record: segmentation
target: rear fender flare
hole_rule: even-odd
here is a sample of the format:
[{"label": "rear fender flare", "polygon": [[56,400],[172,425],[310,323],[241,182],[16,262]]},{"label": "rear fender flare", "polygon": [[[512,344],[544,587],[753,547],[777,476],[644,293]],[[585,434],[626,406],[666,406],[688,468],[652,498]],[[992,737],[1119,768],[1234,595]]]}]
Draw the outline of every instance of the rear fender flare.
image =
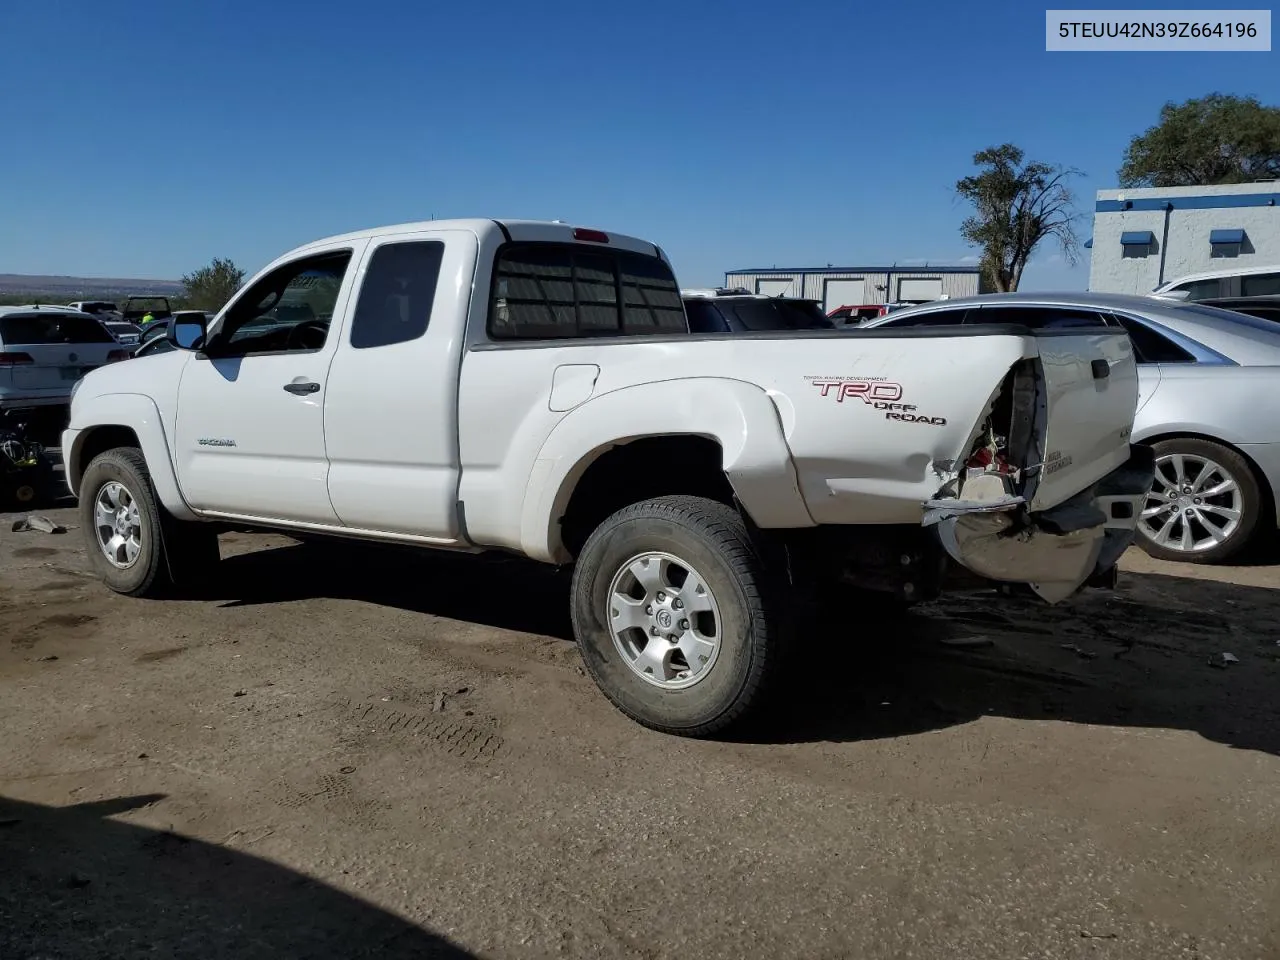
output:
[{"label": "rear fender flare", "polygon": [[88,418],[76,417],[71,428],[76,432],[71,450],[63,450],[68,486],[77,492],[87,463],[82,462],[85,444],[99,428],[122,427],[132,430],[137,437],[158,499],[170,514],[181,521],[199,519],[182,498],[173,464],[171,449],[163,428],[158,408],[150,397],[140,394],[110,394],[94,397]]},{"label": "rear fender flare", "polygon": [[601,395],[575,409],[558,423],[540,449],[525,492],[521,518],[521,545],[526,554],[542,561],[562,563],[571,559],[561,539],[560,523],[578,482],[592,462],[615,446],[643,438],[666,436],[703,436],[720,444],[724,471],[744,509],[756,525],[763,528],[793,528],[814,526],[803,499],[777,408],[765,390],[741,381],[717,378],[690,378],[627,387]]}]

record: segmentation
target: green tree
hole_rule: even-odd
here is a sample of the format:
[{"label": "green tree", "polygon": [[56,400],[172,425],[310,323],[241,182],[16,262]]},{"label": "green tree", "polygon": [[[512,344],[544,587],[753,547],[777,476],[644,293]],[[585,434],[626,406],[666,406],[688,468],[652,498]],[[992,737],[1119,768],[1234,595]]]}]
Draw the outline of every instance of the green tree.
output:
[{"label": "green tree", "polygon": [[969,243],[982,249],[982,270],[991,287],[998,292],[1017,291],[1025,267],[1037,246],[1048,237],[1056,238],[1067,261],[1074,265],[1078,259],[1078,239],[1075,232],[1072,194],[1065,183],[1076,171],[1038,162],[1024,162],[1024,151],[1013,144],[1007,143],[977,152],[972,160],[981,171],[956,182],[957,193],[974,206],[974,213],[963,221],[960,232]]},{"label": "green tree", "polygon": [[1161,110],[1159,123],[1131,140],[1118,176],[1123,187],[1161,187],[1227,184],[1280,177],[1280,107],[1263,106],[1257,99],[1215,93],[1179,104],[1168,102]]},{"label": "green tree", "polygon": [[182,301],[188,308],[214,311],[221,309],[240,287],[246,274],[229,259],[215,258],[210,264],[182,277],[183,292]]}]

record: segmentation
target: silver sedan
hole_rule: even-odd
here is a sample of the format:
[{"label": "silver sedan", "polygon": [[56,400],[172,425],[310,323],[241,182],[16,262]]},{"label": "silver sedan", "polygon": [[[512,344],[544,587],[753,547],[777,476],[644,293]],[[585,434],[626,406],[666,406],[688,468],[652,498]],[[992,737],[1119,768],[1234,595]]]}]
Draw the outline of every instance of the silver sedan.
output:
[{"label": "silver sedan", "polygon": [[1260,535],[1276,531],[1280,479],[1280,324],[1222,309],[1156,298],[1092,293],[1058,294],[1015,293],[942,301],[903,310],[867,322],[863,326],[1015,324],[1031,327],[1123,327],[1129,334],[1139,365],[1140,394],[1133,439],[1153,446],[1156,456],[1156,479],[1138,523],[1138,543],[1153,557],[1214,564],[1236,558]]}]

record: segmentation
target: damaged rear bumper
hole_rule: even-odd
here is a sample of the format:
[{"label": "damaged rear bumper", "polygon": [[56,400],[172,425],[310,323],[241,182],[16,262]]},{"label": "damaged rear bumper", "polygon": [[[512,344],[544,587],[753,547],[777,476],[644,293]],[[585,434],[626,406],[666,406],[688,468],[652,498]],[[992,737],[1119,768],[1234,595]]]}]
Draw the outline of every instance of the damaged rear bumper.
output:
[{"label": "damaged rear bumper", "polygon": [[924,524],[933,527],[940,543],[951,558],[974,575],[1000,583],[1026,584],[1047,603],[1058,603],[1088,584],[1110,584],[1120,556],[1132,544],[1142,503],[1154,479],[1154,454],[1148,446],[1131,444],[1129,460],[1088,489],[1047,510],[1031,513],[1022,497],[1008,494],[985,499],[939,499],[927,503]]}]

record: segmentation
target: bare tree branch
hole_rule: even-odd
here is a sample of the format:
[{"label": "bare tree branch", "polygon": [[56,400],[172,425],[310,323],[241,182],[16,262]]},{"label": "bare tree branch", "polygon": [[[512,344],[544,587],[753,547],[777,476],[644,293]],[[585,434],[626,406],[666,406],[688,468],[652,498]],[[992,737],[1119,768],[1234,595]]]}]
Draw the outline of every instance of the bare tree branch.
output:
[{"label": "bare tree branch", "polygon": [[973,161],[982,171],[958,181],[955,187],[959,196],[973,204],[975,212],[961,223],[961,234],[967,241],[983,250],[982,269],[995,290],[1005,292],[1016,290],[1027,264],[1038,245],[1048,236],[1057,240],[1067,261],[1073,264],[1078,261],[1078,242],[1075,232],[1074,198],[1066,182],[1079,171],[1038,162],[1024,162],[1023,150],[1007,143],[975,153]]}]

